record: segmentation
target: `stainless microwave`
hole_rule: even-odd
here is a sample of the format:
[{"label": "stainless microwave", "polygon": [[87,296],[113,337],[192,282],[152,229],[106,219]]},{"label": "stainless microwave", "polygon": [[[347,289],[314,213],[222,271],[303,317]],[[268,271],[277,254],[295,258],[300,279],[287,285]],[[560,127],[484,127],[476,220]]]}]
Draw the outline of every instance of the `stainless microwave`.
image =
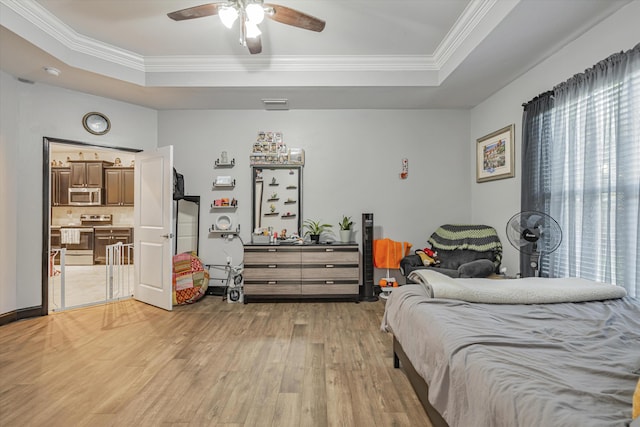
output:
[{"label": "stainless microwave", "polygon": [[69,188],[68,192],[69,196],[69,205],[84,206],[102,205],[102,188]]}]

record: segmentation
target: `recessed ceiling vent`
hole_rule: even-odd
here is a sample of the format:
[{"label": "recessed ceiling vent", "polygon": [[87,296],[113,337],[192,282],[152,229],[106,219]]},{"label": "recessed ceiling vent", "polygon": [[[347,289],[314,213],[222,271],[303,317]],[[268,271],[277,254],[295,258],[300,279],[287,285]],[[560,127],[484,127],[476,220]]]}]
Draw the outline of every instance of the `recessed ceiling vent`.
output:
[{"label": "recessed ceiling vent", "polygon": [[288,99],[262,99],[262,101],[264,105],[266,110],[289,110]]}]

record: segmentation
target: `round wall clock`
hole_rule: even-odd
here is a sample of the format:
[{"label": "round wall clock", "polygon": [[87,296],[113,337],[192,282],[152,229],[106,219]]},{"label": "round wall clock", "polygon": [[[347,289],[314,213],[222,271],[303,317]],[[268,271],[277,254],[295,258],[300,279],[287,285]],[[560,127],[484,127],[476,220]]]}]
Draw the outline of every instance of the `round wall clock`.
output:
[{"label": "round wall clock", "polygon": [[83,125],[86,130],[91,133],[95,135],[103,135],[110,131],[110,121],[106,116],[101,113],[97,112],[90,112],[85,114],[82,120]]}]

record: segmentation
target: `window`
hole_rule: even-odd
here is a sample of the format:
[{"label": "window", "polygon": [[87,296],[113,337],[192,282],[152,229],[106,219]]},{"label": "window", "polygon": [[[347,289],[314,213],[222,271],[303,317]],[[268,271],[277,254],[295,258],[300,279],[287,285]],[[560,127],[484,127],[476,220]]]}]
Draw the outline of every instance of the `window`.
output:
[{"label": "window", "polygon": [[556,252],[544,256],[540,275],[551,277],[580,277],[612,283],[625,287],[631,296],[639,296],[640,232],[640,44],[630,51],[613,55],[582,74],[576,76],[528,103],[523,118],[523,159],[522,210],[540,210],[550,215],[562,226],[564,242]]}]

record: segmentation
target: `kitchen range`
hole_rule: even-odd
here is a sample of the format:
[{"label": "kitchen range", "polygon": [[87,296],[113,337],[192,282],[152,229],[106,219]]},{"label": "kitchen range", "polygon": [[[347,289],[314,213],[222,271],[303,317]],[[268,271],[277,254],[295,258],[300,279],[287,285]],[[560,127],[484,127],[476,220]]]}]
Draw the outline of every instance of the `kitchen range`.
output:
[{"label": "kitchen range", "polygon": [[51,249],[66,248],[65,264],[70,266],[82,265],[105,264],[105,258],[106,246],[118,242],[127,243],[131,242],[131,229],[127,227],[113,227],[112,214],[80,214],[80,224],[73,224],[51,227]]}]

